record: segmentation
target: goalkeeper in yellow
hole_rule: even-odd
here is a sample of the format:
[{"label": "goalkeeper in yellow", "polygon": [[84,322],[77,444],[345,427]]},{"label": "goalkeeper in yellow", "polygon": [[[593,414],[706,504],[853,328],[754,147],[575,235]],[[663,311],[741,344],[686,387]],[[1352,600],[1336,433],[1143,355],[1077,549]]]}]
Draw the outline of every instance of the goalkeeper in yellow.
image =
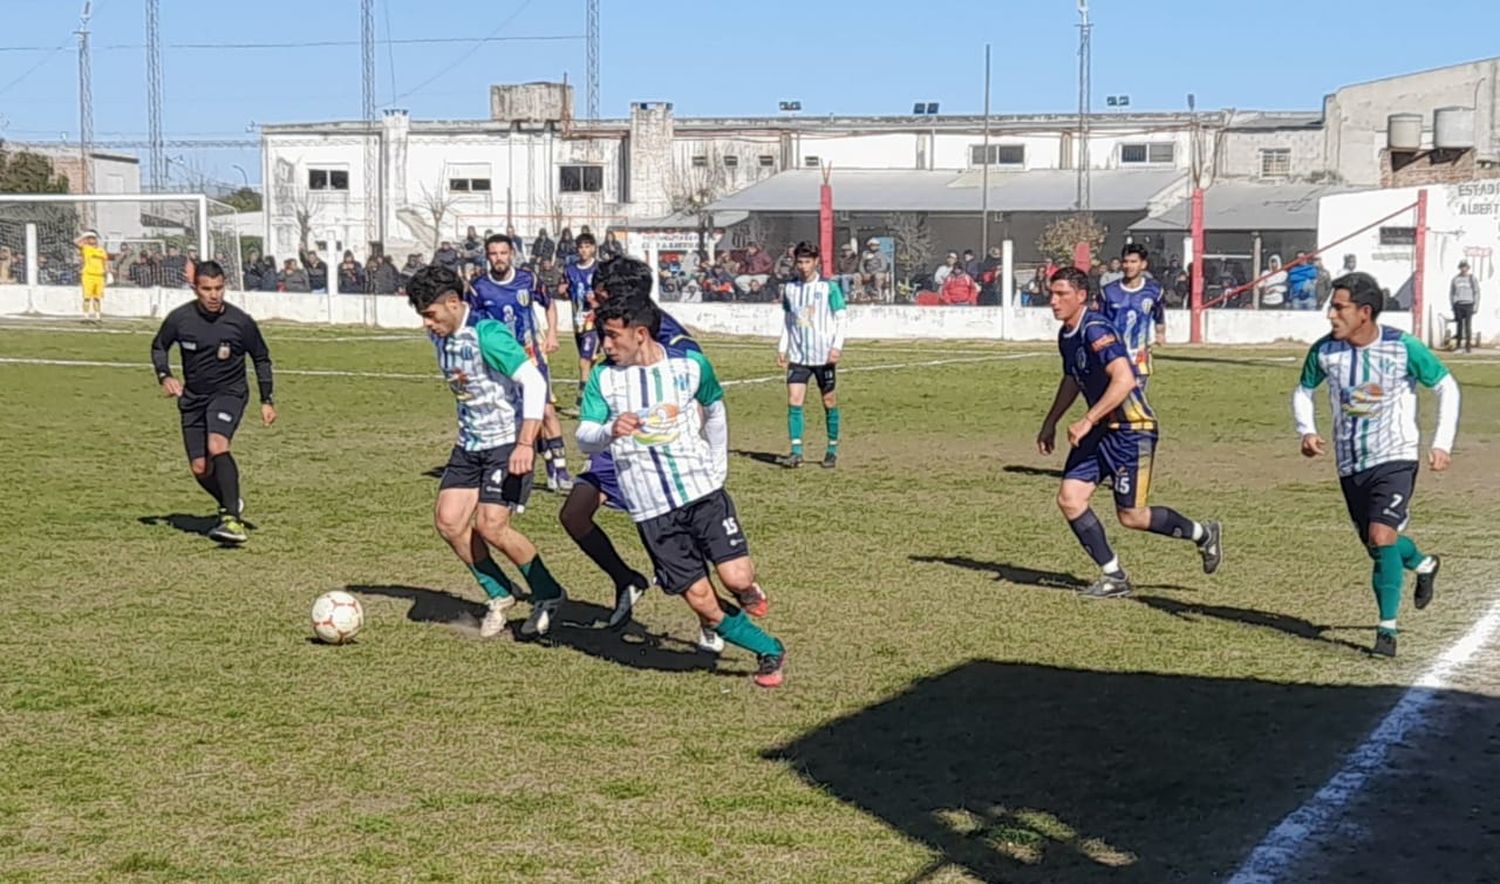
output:
[{"label": "goalkeeper in yellow", "polygon": [[102,302],[105,291],[110,256],[107,251],[101,244],[98,234],[92,230],[87,230],[75,241],[80,250],[81,268],[80,276],[83,304],[83,317],[85,321],[102,322]]}]

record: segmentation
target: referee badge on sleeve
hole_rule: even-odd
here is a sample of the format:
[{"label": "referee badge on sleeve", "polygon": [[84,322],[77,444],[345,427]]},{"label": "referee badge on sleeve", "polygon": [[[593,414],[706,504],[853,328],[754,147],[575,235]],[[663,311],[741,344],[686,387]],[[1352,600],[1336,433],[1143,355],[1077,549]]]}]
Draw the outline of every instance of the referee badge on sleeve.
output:
[{"label": "referee badge on sleeve", "polygon": [[218,347],[217,354],[217,358],[220,360],[228,360],[231,356],[231,344],[227,341],[221,341]]}]

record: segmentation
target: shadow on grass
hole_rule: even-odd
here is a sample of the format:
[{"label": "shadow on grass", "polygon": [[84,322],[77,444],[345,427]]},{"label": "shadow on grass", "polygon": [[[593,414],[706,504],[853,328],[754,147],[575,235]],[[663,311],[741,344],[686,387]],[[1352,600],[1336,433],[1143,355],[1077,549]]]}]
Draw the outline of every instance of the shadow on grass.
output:
[{"label": "shadow on grass", "polygon": [[731,455],[748,459],[761,463],[774,466],[781,466],[776,460],[783,455],[774,453],[732,449],[730,452]]},{"label": "shadow on grass", "polygon": [[1288,615],[1244,608],[1183,602],[1159,596],[1132,596],[1130,600],[1188,621],[1201,617],[1217,619],[1276,630],[1292,636],[1343,647],[1367,654],[1368,647],[1342,638],[1326,635],[1330,630],[1354,627],[1315,624],[1307,620]]},{"label": "shadow on grass", "polygon": [[1064,471],[1060,469],[1035,467],[1026,465],[1010,464],[1002,467],[1002,472],[1037,477],[1060,479],[1064,478]]},{"label": "shadow on grass", "polygon": [[[909,555],[908,560],[918,563],[940,564],[994,574],[998,581],[1045,588],[1077,591],[1089,587],[1089,582],[1069,573],[1035,569],[1008,563],[990,562],[962,556]],[[1197,592],[1193,588],[1170,584],[1135,584],[1137,588],[1142,588],[1186,592]]]},{"label": "shadow on grass", "polygon": [[[693,642],[661,633],[653,633],[637,622],[616,630],[603,628],[611,610],[602,606],[570,599],[563,605],[548,634],[536,641],[542,644],[566,647],[583,654],[630,668],[666,672],[708,671],[720,675],[740,677],[749,674],[750,670],[719,670],[719,657],[698,650]],[[412,604],[406,617],[413,622],[437,624],[469,637],[478,638],[478,627],[487,612],[487,605],[443,591],[403,585],[357,585],[344,587],[351,593],[409,600]],[[510,640],[525,641],[518,632],[526,609],[519,607],[512,610],[508,630]]]},{"label": "shadow on grass", "polygon": [[983,881],[1048,882],[1222,880],[1279,820],[1313,794],[1403,691],[1400,686],[1338,687],[1140,673],[1110,673],[976,659],[919,682],[887,699],[762,753],[764,758],[785,763],[811,786],[873,816],[937,854],[928,865],[905,880],[919,881],[961,870]]},{"label": "shadow on grass", "polygon": [[1246,365],[1256,368],[1277,368],[1284,365],[1295,365],[1299,360],[1294,356],[1197,356],[1184,353],[1164,353],[1158,350],[1151,353],[1151,358],[1158,362],[1184,362],[1203,365]]},{"label": "shadow on grass", "polygon": [[[147,526],[168,526],[180,532],[208,538],[209,532],[219,524],[218,516],[204,516],[180,513],[171,514],[142,516],[137,519],[138,523]],[[238,549],[241,544],[216,541],[219,547],[226,549]],[[258,526],[248,520],[242,520],[247,530],[251,531],[258,530]]]},{"label": "shadow on grass", "polygon": [[446,463],[429,469],[422,472],[422,476],[435,479],[441,479],[446,469]]}]

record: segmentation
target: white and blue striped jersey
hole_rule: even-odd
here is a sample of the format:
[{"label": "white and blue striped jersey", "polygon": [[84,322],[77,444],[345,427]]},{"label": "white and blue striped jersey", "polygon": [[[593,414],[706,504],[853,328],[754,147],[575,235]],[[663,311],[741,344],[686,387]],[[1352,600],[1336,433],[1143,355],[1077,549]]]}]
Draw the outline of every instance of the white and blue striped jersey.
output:
[{"label": "white and blue striped jersey", "polygon": [[[512,443],[516,440],[521,422],[525,419],[523,384],[518,376],[524,367],[534,371],[527,355],[508,328],[493,319],[482,319],[472,325],[467,321],[451,336],[430,335],[435,345],[439,366],[456,402],[459,427],[457,445],[468,451],[486,450]],[[540,419],[540,407],[531,419]]]},{"label": "white and blue striped jersey", "polygon": [[788,362],[801,365],[819,366],[829,364],[831,351],[843,349],[845,334],[846,306],[842,291],[836,282],[820,278],[810,282],[795,280],[784,283],[782,301],[784,324],[777,351],[786,356]]}]

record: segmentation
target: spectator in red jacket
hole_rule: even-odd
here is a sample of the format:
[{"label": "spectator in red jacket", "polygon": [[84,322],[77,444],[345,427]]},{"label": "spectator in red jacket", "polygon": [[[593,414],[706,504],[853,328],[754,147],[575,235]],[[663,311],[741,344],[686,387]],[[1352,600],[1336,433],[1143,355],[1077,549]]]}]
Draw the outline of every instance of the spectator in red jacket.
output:
[{"label": "spectator in red jacket", "polygon": [[977,305],[979,294],[979,286],[967,272],[963,264],[959,263],[952,267],[939,292],[940,303],[951,305]]}]

